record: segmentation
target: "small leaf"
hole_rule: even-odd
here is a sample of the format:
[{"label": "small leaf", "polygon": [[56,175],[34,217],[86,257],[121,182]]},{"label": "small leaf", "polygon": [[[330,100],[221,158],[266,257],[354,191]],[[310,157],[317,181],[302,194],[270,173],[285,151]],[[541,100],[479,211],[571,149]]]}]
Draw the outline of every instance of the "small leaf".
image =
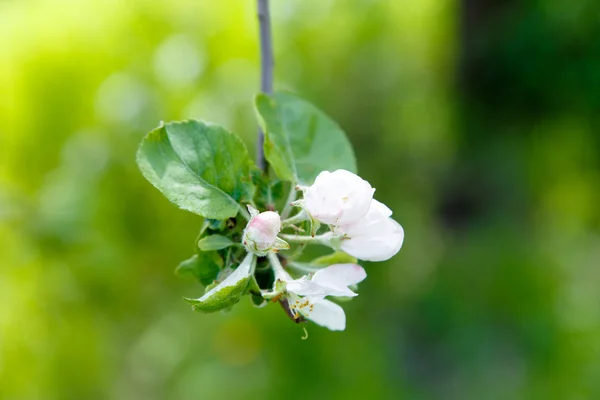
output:
[{"label": "small leaf", "polygon": [[230,239],[224,236],[218,235],[214,235],[208,236],[198,241],[198,248],[202,251],[206,252],[207,251],[218,250],[226,248],[234,244]]},{"label": "small leaf", "polygon": [[336,251],[336,252],[323,256],[317,258],[308,263],[312,265],[323,266],[327,266],[335,264],[356,264],[358,260],[344,252],[340,251]]},{"label": "small leaf", "polygon": [[226,221],[228,220],[223,220],[207,219],[208,227],[209,228],[214,231],[221,231],[225,230],[226,226]]},{"label": "small leaf", "polygon": [[255,107],[259,121],[266,134],[264,147],[265,156],[277,174],[280,178],[304,184],[312,184],[315,178],[321,171],[343,169],[356,172],[356,163],[354,154],[351,144],[345,134],[337,124],[318,108],[308,102],[293,94],[285,92],[278,92],[272,95],[258,94],[255,100]]},{"label": "small leaf", "polygon": [[248,286],[252,278],[256,260],[253,254],[248,253],[245,258],[235,271],[234,271],[222,282],[210,290],[201,297],[197,299],[184,298],[186,301],[191,304],[194,311],[200,311],[209,313],[225,309],[232,306],[238,302]]},{"label": "small leaf", "polygon": [[180,121],[164,124],[149,133],[143,140],[137,152],[137,163],[145,178],[157,188],[172,202],[181,208],[208,218],[221,220],[236,216],[240,208],[239,202],[247,202],[252,199],[255,189],[251,179],[251,171],[256,168],[253,164],[242,141],[234,134],[219,126],[194,120]]},{"label": "small leaf", "polygon": [[203,253],[197,254],[179,264],[175,270],[176,275],[183,277],[194,277],[201,283],[206,286],[211,284],[217,277],[221,269],[220,268],[215,258],[219,257],[215,251],[214,253]]}]

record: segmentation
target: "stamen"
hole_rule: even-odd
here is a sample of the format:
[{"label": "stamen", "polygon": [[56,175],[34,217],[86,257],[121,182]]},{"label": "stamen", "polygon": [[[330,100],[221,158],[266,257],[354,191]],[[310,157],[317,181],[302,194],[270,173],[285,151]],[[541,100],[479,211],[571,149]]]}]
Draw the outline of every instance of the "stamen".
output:
[{"label": "stamen", "polygon": [[307,330],[303,325],[302,329],[303,327],[304,333],[305,334],[302,338],[301,336],[301,339],[304,340],[308,339],[308,334]]},{"label": "stamen", "polygon": [[279,300],[283,295],[283,293],[281,293],[272,298],[272,302],[275,302]]}]

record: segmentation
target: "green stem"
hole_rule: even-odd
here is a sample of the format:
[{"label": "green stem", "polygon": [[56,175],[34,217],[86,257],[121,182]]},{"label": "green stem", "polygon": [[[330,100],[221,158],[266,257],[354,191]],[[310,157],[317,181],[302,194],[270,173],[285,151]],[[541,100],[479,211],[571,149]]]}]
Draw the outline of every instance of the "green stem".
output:
[{"label": "green stem", "polygon": [[230,246],[227,251],[225,265],[226,268],[230,267],[231,263],[231,261],[233,250]]},{"label": "green stem", "polygon": [[273,269],[275,274],[275,278],[281,280],[287,280],[292,278],[289,275],[284,269],[279,260],[278,256],[274,253],[268,253],[267,256]]},{"label": "green stem", "polygon": [[284,227],[288,226],[293,225],[300,222],[306,221],[308,218],[305,211],[302,210],[297,214],[293,216],[282,221],[282,226]]},{"label": "green stem", "polygon": [[328,245],[332,236],[331,231],[321,235],[315,236],[304,236],[288,234],[280,234],[279,236],[283,239],[290,242],[301,243],[309,243],[307,244],[315,243],[319,244]]},{"label": "green stem", "polygon": [[251,266],[250,270],[250,274],[248,275],[254,276],[255,270],[256,270],[257,262],[257,257],[254,255],[252,255]]},{"label": "green stem", "polygon": [[312,266],[312,265],[304,263],[291,262],[287,264],[288,268],[290,268],[296,271],[304,273],[313,273],[318,271],[323,268],[321,268]]},{"label": "green stem", "polygon": [[248,221],[249,221],[251,217],[247,210],[241,205],[239,205],[239,213]]},{"label": "green stem", "polygon": [[296,184],[292,181],[291,184],[290,191],[286,200],[286,202],[282,211],[281,216],[282,219],[286,219],[289,215],[291,211],[292,207],[291,203],[296,200],[297,193],[296,188]]}]

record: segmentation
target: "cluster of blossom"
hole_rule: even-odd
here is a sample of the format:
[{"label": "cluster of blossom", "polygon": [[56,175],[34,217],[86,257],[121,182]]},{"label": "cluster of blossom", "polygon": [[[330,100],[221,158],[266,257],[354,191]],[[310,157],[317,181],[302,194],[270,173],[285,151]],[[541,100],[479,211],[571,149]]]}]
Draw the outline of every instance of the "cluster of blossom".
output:
[{"label": "cluster of blossom", "polygon": [[[283,221],[277,213],[270,211],[260,213],[249,206],[251,218],[243,234],[243,243],[248,251],[260,256],[268,256],[275,273],[275,283],[272,291],[263,293],[263,298],[280,300],[295,319],[305,318],[332,330],[344,330],[346,323],[345,313],[341,307],[325,297],[352,297],[358,295],[348,287],[357,284],[366,278],[366,273],[362,267],[356,264],[335,264],[295,279],[283,268],[275,252],[291,247],[284,239],[295,242],[320,243],[345,252],[358,259],[368,261],[385,261],[400,251],[404,237],[403,229],[391,216],[393,211],[372,197],[375,191],[367,181],[346,170],[337,170],[333,172],[322,171],[311,186],[296,188],[303,193],[303,198],[292,204],[302,208],[297,215]],[[316,228],[321,224],[328,225],[330,231],[314,237],[314,229],[311,236],[282,234],[281,229],[309,219]]]}]

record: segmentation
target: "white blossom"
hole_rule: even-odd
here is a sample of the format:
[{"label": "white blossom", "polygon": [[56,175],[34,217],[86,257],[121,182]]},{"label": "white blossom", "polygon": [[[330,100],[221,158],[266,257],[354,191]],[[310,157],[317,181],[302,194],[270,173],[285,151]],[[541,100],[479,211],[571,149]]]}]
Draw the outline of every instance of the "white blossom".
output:
[{"label": "white blossom", "polygon": [[325,224],[336,225],[349,224],[355,222],[367,213],[375,190],[368,182],[351,172],[341,169],[333,172],[323,171],[317,177],[313,185],[303,189],[304,193],[304,209],[315,219]]},{"label": "white blossom", "polygon": [[392,215],[392,211],[382,203],[373,199],[370,205],[368,212],[359,220],[351,224],[335,226],[334,228],[337,233],[342,235],[341,245],[341,249],[347,253],[359,259],[369,261],[383,261],[389,259],[399,251],[402,246],[404,238],[404,232],[402,226],[390,217]]},{"label": "white blossom", "polygon": [[282,249],[288,249],[290,244],[277,237],[281,229],[281,218],[276,212],[268,211],[260,213],[255,209],[248,205],[251,217],[244,231],[242,241],[247,250],[252,253],[263,256],[270,252],[276,252]]},{"label": "white blossom", "polygon": [[312,277],[307,276],[294,280],[284,276],[288,305],[296,319],[301,316],[329,329],[341,331],[345,329],[346,321],[345,313],[340,306],[324,297],[329,296],[338,296],[353,297],[358,295],[347,287],[358,283],[366,278],[366,273],[361,266],[354,264],[336,264],[317,271]]}]

